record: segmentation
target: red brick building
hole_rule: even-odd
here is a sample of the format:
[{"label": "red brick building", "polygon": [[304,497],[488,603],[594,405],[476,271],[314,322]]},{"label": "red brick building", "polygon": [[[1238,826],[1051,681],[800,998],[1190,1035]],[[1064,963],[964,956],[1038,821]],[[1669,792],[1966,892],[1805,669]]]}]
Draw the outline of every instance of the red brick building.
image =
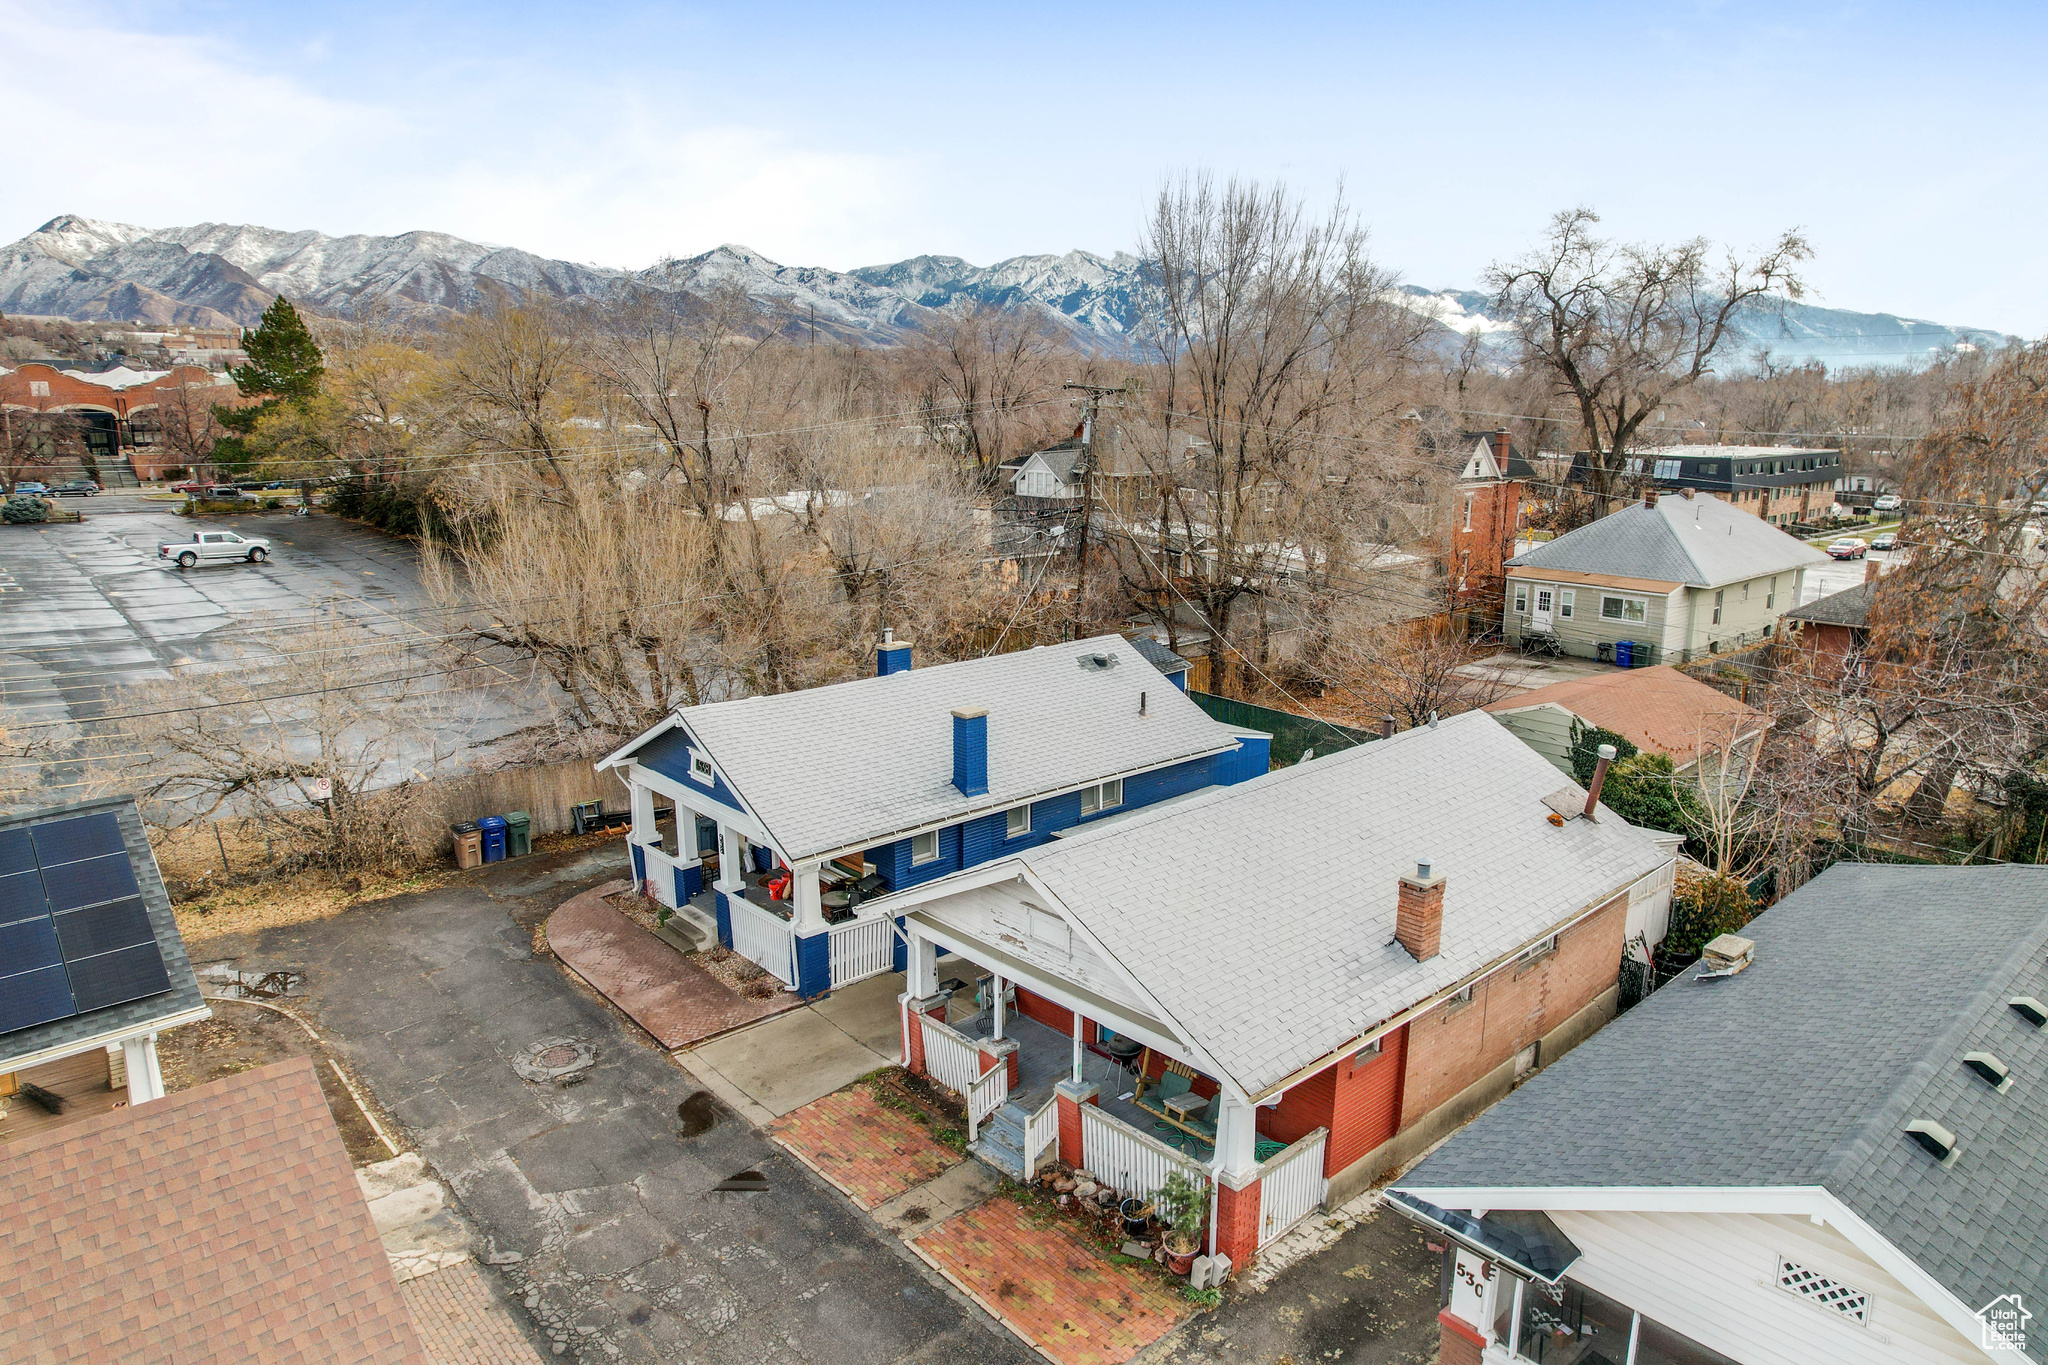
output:
[{"label": "red brick building", "polygon": [[167,418],[176,421],[174,409],[182,407],[196,413],[210,406],[236,406],[243,400],[230,378],[195,366],[180,366],[168,372],[142,372],[120,369],[100,375],[83,375],[34,362],[0,375],[0,409],[73,414],[87,422],[86,443],[94,461],[128,461],[138,479],[155,479],[164,468],[184,467],[187,457],[168,449],[161,440]]},{"label": "red brick building", "polygon": [[1444,531],[1440,553],[1452,611],[1472,612],[1476,620],[1496,620],[1504,591],[1506,561],[1513,557],[1520,520],[1523,483],[1534,477],[1534,471],[1513,445],[1509,431],[1502,429],[1491,432],[1463,432],[1451,453],[1463,456],[1453,486],[1450,520]]},{"label": "red brick building", "polygon": [[1314,1208],[1343,1201],[1402,1166],[1613,1016],[1625,942],[1668,893],[1671,855],[1603,808],[1586,817],[1587,795],[1489,716],[1477,712],[1146,811],[892,896],[910,950],[903,1033],[908,1064],[966,1097],[978,1156],[1018,1176],[1055,1154],[1126,1193],[1149,1195],[1176,1169],[1215,1183],[1214,1248],[1240,1267]]}]

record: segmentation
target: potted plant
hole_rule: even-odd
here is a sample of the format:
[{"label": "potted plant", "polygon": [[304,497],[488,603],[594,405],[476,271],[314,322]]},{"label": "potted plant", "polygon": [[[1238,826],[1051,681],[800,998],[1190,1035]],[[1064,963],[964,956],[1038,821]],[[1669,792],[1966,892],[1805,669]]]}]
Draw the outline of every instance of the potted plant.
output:
[{"label": "potted plant", "polygon": [[1138,1197],[1122,1199],[1119,1209],[1125,1235],[1132,1239],[1143,1239],[1148,1233],[1147,1221],[1155,1208],[1151,1201]]},{"label": "potted plant", "polygon": [[1175,1170],[1155,1197],[1160,1217],[1167,1227],[1163,1243],[1169,1269],[1176,1275],[1188,1275],[1200,1247],[1200,1234],[1207,1213],[1208,1193],[1206,1182],[1197,1180],[1184,1171]]}]

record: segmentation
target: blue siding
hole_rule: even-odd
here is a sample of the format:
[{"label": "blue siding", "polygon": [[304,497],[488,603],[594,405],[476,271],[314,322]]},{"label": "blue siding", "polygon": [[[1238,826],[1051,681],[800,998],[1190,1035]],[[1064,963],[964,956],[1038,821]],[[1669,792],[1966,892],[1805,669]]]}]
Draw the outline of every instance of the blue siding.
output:
[{"label": "blue siding", "polygon": [[[744,810],[742,803],[718,775],[708,787],[690,775],[687,748],[700,747],[683,726],[678,726],[652,739],[632,755],[635,761],[693,791],[736,811]],[[706,751],[716,768],[717,758]]]},{"label": "blue siding", "polygon": [[635,880],[644,883],[646,877],[645,856],[643,847],[637,844],[630,844],[633,873]]},{"label": "blue siding", "polygon": [[715,891],[716,921],[719,945],[727,949],[732,949],[734,945],[730,907],[727,894],[723,891]]},{"label": "blue siding", "polygon": [[822,933],[795,939],[795,959],[798,993],[805,998],[816,998],[830,991],[829,934]]}]

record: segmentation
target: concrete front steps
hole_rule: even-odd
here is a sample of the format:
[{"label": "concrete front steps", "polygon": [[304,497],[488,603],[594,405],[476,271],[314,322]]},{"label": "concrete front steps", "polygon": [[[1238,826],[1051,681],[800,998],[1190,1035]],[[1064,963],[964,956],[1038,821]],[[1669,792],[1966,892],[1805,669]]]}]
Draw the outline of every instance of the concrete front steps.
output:
[{"label": "concrete front steps", "polygon": [[970,1153],[1002,1174],[1021,1183],[1028,1182],[1030,1175],[1024,1170],[1024,1153],[1029,1115],[1020,1105],[1012,1102],[1005,1104],[980,1125],[977,1139],[969,1148]]}]

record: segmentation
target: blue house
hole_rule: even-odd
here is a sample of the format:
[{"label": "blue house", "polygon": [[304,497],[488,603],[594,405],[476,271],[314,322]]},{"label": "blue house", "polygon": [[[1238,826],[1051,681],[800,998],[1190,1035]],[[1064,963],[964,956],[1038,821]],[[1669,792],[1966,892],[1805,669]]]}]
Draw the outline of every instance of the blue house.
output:
[{"label": "blue house", "polygon": [[[1269,767],[1269,736],[1212,720],[1130,640],[1107,636],[915,670],[910,643],[884,638],[873,677],[802,691],[685,708],[597,763],[624,779],[633,797],[629,841],[636,887],[671,907],[706,901],[715,911],[718,939],[808,997],[905,964],[897,922],[861,902],[1046,843],[1066,831],[1152,804],[1256,777]],[[673,831],[657,827],[657,801],[674,807]],[[704,897],[706,855],[716,855],[717,877]]]}]

